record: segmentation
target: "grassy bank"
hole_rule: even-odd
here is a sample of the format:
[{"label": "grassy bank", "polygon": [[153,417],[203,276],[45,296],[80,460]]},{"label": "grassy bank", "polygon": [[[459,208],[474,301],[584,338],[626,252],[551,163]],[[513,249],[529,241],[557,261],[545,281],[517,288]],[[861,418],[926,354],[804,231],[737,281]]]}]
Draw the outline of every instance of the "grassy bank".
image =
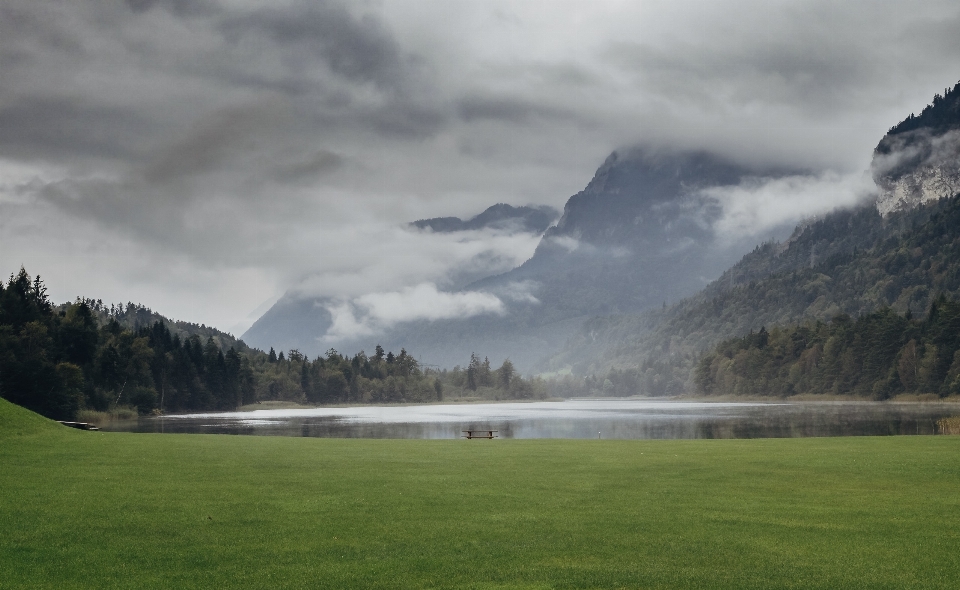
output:
[{"label": "grassy bank", "polygon": [[448,440],[350,440],[190,435],[150,435],[72,431],[0,402],[0,587],[43,587],[446,588],[949,588],[960,576],[960,437],[930,437],[696,441]]}]

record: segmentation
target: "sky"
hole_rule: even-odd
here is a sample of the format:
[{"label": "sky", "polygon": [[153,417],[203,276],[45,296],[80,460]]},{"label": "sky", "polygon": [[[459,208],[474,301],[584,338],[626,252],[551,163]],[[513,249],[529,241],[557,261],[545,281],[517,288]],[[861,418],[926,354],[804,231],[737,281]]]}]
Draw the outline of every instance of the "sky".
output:
[{"label": "sky", "polygon": [[754,232],[853,202],[869,190],[868,168],[872,150],[886,130],[960,79],[960,6],[955,0],[910,2],[873,0],[551,1],[368,0],[336,1],[169,0],[4,0],[0,5],[0,276],[25,268],[43,279],[54,302],[82,297],[143,304],[170,317],[240,333],[285,291],[306,293],[388,307],[387,316],[410,303],[456,315],[464,309],[496,310],[497,301],[448,293],[467,278],[510,269],[534,253],[537,236],[492,230],[443,235],[411,230],[405,222],[435,216],[471,217],[494,203],[550,205],[558,209],[588,182],[610,151],[632,145],[716,151],[742,162],[810,169],[810,177],[738,187],[715,195],[724,206],[723,231]]}]

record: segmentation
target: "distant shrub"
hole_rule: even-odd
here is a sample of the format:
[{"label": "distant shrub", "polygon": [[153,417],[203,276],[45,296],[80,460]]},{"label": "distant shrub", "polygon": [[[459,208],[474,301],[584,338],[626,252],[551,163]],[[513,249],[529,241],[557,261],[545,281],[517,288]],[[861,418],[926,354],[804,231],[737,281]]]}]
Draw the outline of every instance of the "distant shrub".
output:
[{"label": "distant shrub", "polygon": [[120,406],[115,408],[111,411],[100,411],[88,409],[79,410],[76,421],[85,422],[97,425],[103,425],[115,420],[132,420],[138,418],[138,412],[136,408]]},{"label": "distant shrub", "polygon": [[937,429],[941,434],[960,435],[960,416],[954,416],[952,417],[942,418],[937,421]]}]

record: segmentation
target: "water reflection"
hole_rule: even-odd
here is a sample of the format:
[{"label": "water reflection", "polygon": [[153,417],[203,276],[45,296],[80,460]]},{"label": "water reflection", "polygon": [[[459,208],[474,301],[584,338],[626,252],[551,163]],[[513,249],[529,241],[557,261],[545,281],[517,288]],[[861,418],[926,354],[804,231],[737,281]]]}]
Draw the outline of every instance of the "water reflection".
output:
[{"label": "water reflection", "polygon": [[716,403],[638,400],[570,400],[562,402],[471,404],[384,407],[380,406],[274,410],[178,415],[112,423],[103,429],[139,432],[198,433],[347,438],[398,438],[447,439],[460,437],[463,430],[498,430],[500,438],[711,439],[935,434],[938,418],[960,414],[960,406],[936,403],[846,402],[753,403]]}]

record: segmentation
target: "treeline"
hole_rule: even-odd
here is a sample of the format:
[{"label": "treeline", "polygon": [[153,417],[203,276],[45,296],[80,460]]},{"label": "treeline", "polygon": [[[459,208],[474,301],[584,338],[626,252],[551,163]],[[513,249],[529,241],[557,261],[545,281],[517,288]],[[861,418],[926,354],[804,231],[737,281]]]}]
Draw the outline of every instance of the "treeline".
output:
[{"label": "treeline", "polygon": [[481,361],[477,353],[472,353],[467,367],[456,366],[450,371],[444,370],[439,372],[441,383],[456,393],[457,397],[467,397],[496,400],[507,399],[541,399],[547,397],[547,387],[545,382],[538,378],[523,379],[509,359],[505,359],[499,368],[493,369],[487,356]]},{"label": "treeline", "polygon": [[544,380],[549,397],[561,398],[582,397],[627,397],[639,395],[657,397],[680,395],[686,393],[682,381],[673,377],[670,366],[663,363],[646,359],[639,367],[622,369],[612,368],[605,373],[580,376],[572,374],[556,375]]},{"label": "treeline", "polygon": [[434,372],[422,370],[417,360],[403,348],[397,356],[377,345],[374,355],[368,357],[363,351],[350,357],[342,355],[332,348],[324,356],[311,361],[295,349],[285,357],[282,351],[279,355],[271,348],[260,371],[266,386],[260,392],[259,399],[273,399],[315,404],[357,403],[423,402],[443,400],[443,387]]},{"label": "treeline", "polygon": [[261,401],[276,400],[309,404],[426,402],[443,400],[445,389],[460,398],[523,399],[545,397],[545,389],[539,380],[524,380],[507,360],[495,371],[488,360],[473,355],[468,366],[450,371],[424,367],[403,348],[397,355],[377,345],[371,357],[362,351],[350,357],[331,349],[323,356],[311,360],[296,350],[263,353],[211,328],[164,320],[142,305],[105,305],[100,301],[85,299],[54,307],[39,276],[32,279],[23,268],[4,285],[0,280],[0,396],[49,417],[64,420],[74,420],[80,410],[110,411],[122,407],[135,408],[138,413],[226,410]]},{"label": "treeline", "polygon": [[762,328],[743,337],[725,341],[700,359],[695,372],[695,383],[700,393],[711,395],[717,394],[785,397],[800,394],[849,394],[881,400],[903,393],[917,394],[932,393],[941,397],[960,394],[960,303],[939,296],[923,319],[913,319],[910,314],[900,315],[887,308],[854,319],[842,313],[830,322],[810,322],[792,327]]},{"label": "treeline", "polygon": [[124,327],[113,314],[101,322],[103,308],[84,299],[54,308],[49,301],[45,287],[39,276],[33,279],[22,267],[4,286],[0,280],[0,395],[13,402],[55,419],[73,420],[81,409],[106,410],[120,406],[135,407],[141,414],[157,409],[228,409],[253,400],[256,394],[254,371],[250,359],[233,348],[224,351],[210,338],[203,344],[196,333],[184,339],[172,334],[162,322],[132,330]]},{"label": "treeline", "polygon": [[[923,128],[929,129],[935,133],[941,133],[946,130],[960,126],[960,81],[952,88],[945,88],[943,95],[935,94],[932,103],[926,106],[919,116],[912,114],[888,131],[888,136],[896,135]],[[889,153],[889,142],[882,141],[876,150],[882,153]]]}]

